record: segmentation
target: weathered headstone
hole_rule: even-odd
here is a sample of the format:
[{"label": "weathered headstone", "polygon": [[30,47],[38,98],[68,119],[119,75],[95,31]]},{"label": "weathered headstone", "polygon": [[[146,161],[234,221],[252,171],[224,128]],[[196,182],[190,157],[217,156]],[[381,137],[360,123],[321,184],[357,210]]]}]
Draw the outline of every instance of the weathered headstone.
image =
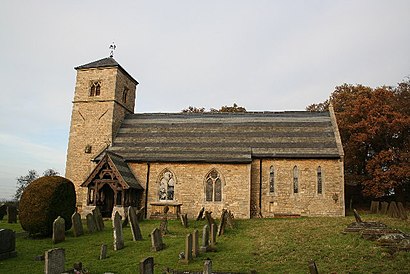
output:
[{"label": "weathered headstone", "polygon": [[218,229],[218,236],[220,236],[224,234],[226,224],[227,214],[227,210],[225,209],[223,209],[221,216],[221,218]]},{"label": "weathered headstone", "polygon": [[133,240],[136,241],[143,240],[141,231],[139,226],[138,219],[137,215],[133,207],[129,206],[131,207],[128,207],[128,218],[130,222],[131,229],[133,237]]},{"label": "weathered headstone", "polygon": [[215,248],[216,243],[217,231],[217,226],[214,222],[211,226],[210,233],[210,244],[211,248]]},{"label": "weathered headstone", "polygon": [[230,211],[228,211],[227,215],[226,224],[228,228],[233,229],[235,227],[234,220],[234,216],[232,212]]},{"label": "weathered headstone", "polygon": [[139,222],[143,221],[145,212],[145,207],[143,207],[136,212],[137,218]]},{"label": "weathered headstone", "polygon": [[99,259],[102,260],[107,258],[107,246],[106,244],[102,244],[101,246]]},{"label": "weathered headstone", "polygon": [[203,229],[202,238],[202,243],[201,248],[200,248],[202,252],[207,252],[209,249],[209,244],[210,230],[208,225],[204,225]]},{"label": "weathered headstone", "polygon": [[163,249],[164,249],[165,245],[163,244],[161,232],[158,228],[155,228],[151,233],[152,252],[153,251],[159,251]]},{"label": "weathered headstone", "polygon": [[197,229],[195,229],[192,234],[193,239],[192,242],[192,255],[194,258],[198,257],[199,253],[199,233]]},{"label": "weathered headstone", "polygon": [[204,262],[203,274],[212,274],[212,261],[210,259],[206,259]]},{"label": "weathered headstone", "polygon": [[9,205],[7,208],[7,213],[8,223],[17,223],[17,207],[15,206]]},{"label": "weathered headstone", "polygon": [[160,227],[160,231],[162,235],[165,235],[169,233],[168,226],[168,222],[167,217],[165,217],[161,220]]},{"label": "weathered headstone", "polygon": [[75,237],[76,237],[80,236],[84,234],[82,220],[81,222],[81,217],[79,213],[76,212],[72,215],[71,220],[72,218],[73,233]]},{"label": "weathered headstone", "polygon": [[65,219],[60,216],[58,216],[56,220],[53,223],[53,227],[52,242],[55,244],[65,241]]},{"label": "weathered headstone", "polygon": [[192,234],[188,234],[186,237],[185,244],[185,258],[181,261],[184,263],[190,264],[189,263],[191,260],[192,262]]},{"label": "weathered headstone", "polygon": [[186,228],[188,227],[188,221],[187,214],[181,214],[180,217],[182,226]]},{"label": "weathered headstone", "polygon": [[54,248],[56,249],[51,249],[45,252],[45,274],[60,274],[64,271],[65,259],[65,250],[61,248]]},{"label": "weathered headstone", "polygon": [[140,274],[154,274],[154,258],[152,257],[148,257],[140,261]]},{"label": "weathered headstone", "polygon": [[205,208],[203,206],[199,212],[198,217],[197,215],[196,221],[202,220],[203,218],[203,216]]},{"label": "weathered headstone", "polygon": [[370,213],[374,214],[378,214],[379,212],[379,201],[371,201]]},{"label": "weathered headstone", "polygon": [[394,218],[400,218],[399,212],[397,206],[397,205],[395,201],[392,201],[389,206],[387,213],[388,216]]},{"label": "weathered headstone", "polygon": [[86,215],[87,227],[89,233],[92,233],[96,231],[96,227],[94,218],[93,214],[90,213]]},{"label": "weathered headstone", "polygon": [[16,245],[16,237],[15,232],[9,229],[0,229],[0,260],[9,258],[14,257],[18,254],[17,253],[15,249]]},{"label": "weathered headstone", "polygon": [[102,215],[98,207],[96,207],[92,210],[95,223],[95,224],[97,231],[101,231],[104,230],[104,224],[103,220]]},{"label": "weathered headstone", "polygon": [[389,203],[385,202],[381,202],[381,208],[380,213],[385,215],[386,214],[387,214]]},{"label": "weathered headstone", "polygon": [[210,228],[211,226],[211,224],[214,223],[215,223],[215,222],[211,215],[213,213],[211,212],[205,211],[205,218],[207,221]]},{"label": "weathered headstone", "polygon": [[122,228],[122,224],[121,222],[122,220],[120,215],[117,210],[114,216],[113,225],[114,247],[114,250],[119,250],[124,248],[124,242]]},{"label": "weathered headstone", "polygon": [[398,202],[397,204],[399,215],[402,220],[407,220],[407,213],[404,207],[402,202]]},{"label": "weathered headstone", "polygon": [[310,260],[309,263],[309,273],[312,274],[318,274],[318,270],[316,264],[313,260]]},{"label": "weathered headstone", "polygon": [[1,204],[0,207],[0,220],[3,220],[3,218],[7,213],[7,205],[5,204]]},{"label": "weathered headstone", "polygon": [[356,210],[357,209],[353,209],[353,212],[355,217],[356,223],[362,223],[362,220],[360,216]]},{"label": "weathered headstone", "polygon": [[122,223],[122,226],[123,228],[127,226],[129,222],[128,211],[130,210],[126,209],[128,210],[124,210],[124,216],[125,214],[124,219]]}]

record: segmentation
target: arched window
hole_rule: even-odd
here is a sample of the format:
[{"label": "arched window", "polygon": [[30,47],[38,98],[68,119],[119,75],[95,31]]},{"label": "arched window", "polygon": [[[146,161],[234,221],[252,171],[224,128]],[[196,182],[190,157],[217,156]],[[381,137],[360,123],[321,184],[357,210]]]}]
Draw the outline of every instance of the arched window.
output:
[{"label": "arched window", "polygon": [[159,200],[164,200],[162,201],[170,200],[174,200],[174,191],[175,179],[173,173],[167,169],[165,169],[161,174],[160,178],[159,179]]},{"label": "arched window", "polygon": [[126,103],[127,101],[127,97],[129,89],[126,87],[125,86],[123,91],[122,98],[123,103]]},{"label": "arched window", "polygon": [[205,191],[206,201],[212,202],[213,201],[218,202],[222,200],[222,181],[219,174],[217,170],[213,169],[207,174],[205,181]]},{"label": "arched window", "polygon": [[91,84],[90,90],[90,94],[88,94],[92,97],[95,96],[100,96],[100,93],[101,85],[100,81],[93,81]]},{"label": "arched window", "polygon": [[270,167],[269,178],[269,190],[271,193],[275,192],[275,185],[274,174],[275,176],[274,171],[274,167],[272,166]]},{"label": "arched window", "polygon": [[299,190],[298,183],[298,167],[296,166],[294,166],[293,171],[293,191],[294,193],[298,193],[298,188]]},{"label": "arched window", "polygon": [[318,194],[322,194],[323,187],[323,183],[321,167],[319,166],[317,169],[317,192]]}]

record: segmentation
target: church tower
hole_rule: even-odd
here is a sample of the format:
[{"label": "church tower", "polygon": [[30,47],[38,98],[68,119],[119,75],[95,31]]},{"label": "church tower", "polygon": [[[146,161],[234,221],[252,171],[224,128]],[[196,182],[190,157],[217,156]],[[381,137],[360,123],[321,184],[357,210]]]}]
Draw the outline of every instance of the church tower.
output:
[{"label": "church tower", "polygon": [[83,189],[79,186],[86,180],[93,168],[92,160],[107,148],[112,142],[125,116],[125,115],[134,113],[137,81],[120,66],[111,56],[94,62],[76,67],[77,75],[73,104],[67,154],[66,169],[65,177],[72,181],[76,187],[77,199],[77,205],[79,210],[86,205],[86,189]]}]

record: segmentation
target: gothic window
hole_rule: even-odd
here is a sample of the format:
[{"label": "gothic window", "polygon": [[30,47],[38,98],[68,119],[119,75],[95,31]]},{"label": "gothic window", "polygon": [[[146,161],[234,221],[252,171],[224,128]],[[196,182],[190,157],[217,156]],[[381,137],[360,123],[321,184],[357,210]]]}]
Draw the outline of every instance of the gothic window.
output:
[{"label": "gothic window", "polygon": [[220,202],[222,199],[222,181],[219,174],[217,170],[213,169],[208,173],[206,177],[205,184],[205,191],[206,201],[213,202],[211,201]]},{"label": "gothic window", "polygon": [[126,87],[125,86],[123,91],[122,98],[122,102],[125,103],[127,102],[127,97],[129,89]]},{"label": "gothic window", "polygon": [[274,167],[272,166],[270,167],[269,178],[269,191],[270,193],[274,193],[275,192],[275,188],[274,171]]},{"label": "gothic window", "polygon": [[170,200],[174,200],[174,191],[175,179],[173,173],[167,169],[165,169],[162,173],[159,180],[159,200],[165,201]]},{"label": "gothic window", "polygon": [[99,81],[93,81],[92,83],[91,81],[90,94],[91,97],[96,96],[100,96],[101,82]]},{"label": "gothic window", "polygon": [[299,188],[298,183],[298,167],[296,166],[294,166],[293,171],[293,193],[298,193]]},{"label": "gothic window", "polygon": [[321,167],[319,166],[317,169],[317,192],[318,194],[322,194],[323,187],[323,183]]}]

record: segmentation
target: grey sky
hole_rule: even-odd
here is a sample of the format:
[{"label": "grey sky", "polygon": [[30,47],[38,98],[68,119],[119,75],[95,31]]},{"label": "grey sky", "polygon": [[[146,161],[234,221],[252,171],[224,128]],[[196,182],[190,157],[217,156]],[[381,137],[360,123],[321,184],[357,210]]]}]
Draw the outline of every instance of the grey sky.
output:
[{"label": "grey sky", "polygon": [[66,151],[76,73],[73,67],[109,56],[109,45],[114,41],[117,46],[114,58],[139,82],[135,112],[177,112],[191,105],[208,108],[236,103],[250,110],[303,110],[307,105],[327,99],[335,86],[345,83],[374,86],[395,85],[410,74],[410,1],[212,1],[24,1],[2,0],[0,12],[0,78],[1,82],[0,121],[0,199],[12,196],[16,188],[16,177],[27,174],[29,169],[34,169],[41,173],[48,168],[54,168],[64,175]]}]

